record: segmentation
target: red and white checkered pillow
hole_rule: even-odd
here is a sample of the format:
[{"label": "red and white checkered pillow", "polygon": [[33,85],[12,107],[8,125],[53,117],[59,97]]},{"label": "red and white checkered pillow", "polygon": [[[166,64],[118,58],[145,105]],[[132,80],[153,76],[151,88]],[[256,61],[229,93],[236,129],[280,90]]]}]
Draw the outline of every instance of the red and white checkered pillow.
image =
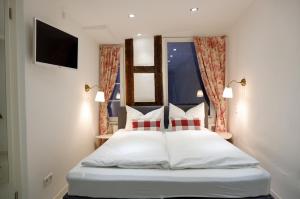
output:
[{"label": "red and white checkered pillow", "polygon": [[189,119],[187,118],[171,118],[171,123],[172,129],[173,131],[184,130],[200,130],[201,128],[201,120],[198,118]]},{"label": "red and white checkered pillow", "polygon": [[160,131],[161,123],[161,121],[159,120],[132,120],[132,128],[134,131],[141,130],[143,131],[147,130]]}]

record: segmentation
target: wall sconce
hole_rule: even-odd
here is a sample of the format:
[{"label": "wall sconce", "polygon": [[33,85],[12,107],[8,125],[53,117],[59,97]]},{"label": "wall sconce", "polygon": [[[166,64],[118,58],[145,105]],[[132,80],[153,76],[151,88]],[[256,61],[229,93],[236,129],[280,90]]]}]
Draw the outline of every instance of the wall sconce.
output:
[{"label": "wall sconce", "polygon": [[196,96],[199,98],[204,96],[203,91],[201,90],[197,90],[197,92]]},{"label": "wall sconce", "polygon": [[230,88],[230,84],[234,83],[238,83],[242,85],[242,86],[246,86],[246,80],[244,77],[243,80],[242,78],[240,82],[239,82],[235,80],[230,81],[225,88],[223,92],[223,97],[226,98],[232,98],[233,96],[233,92],[231,86]]},{"label": "wall sconce", "polygon": [[[105,98],[104,93],[103,91],[97,91],[97,93],[95,99],[96,102],[105,102]],[[87,84],[86,83],[84,87],[86,92],[88,92],[92,89],[96,87],[98,88],[98,87],[97,85],[91,86],[90,86]]]}]

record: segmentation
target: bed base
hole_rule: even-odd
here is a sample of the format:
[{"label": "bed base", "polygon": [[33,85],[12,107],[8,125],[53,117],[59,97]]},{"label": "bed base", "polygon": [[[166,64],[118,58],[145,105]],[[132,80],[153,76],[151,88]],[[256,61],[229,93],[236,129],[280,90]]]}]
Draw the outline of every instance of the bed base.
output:
[{"label": "bed base", "polygon": [[[78,196],[70,196],[67,194],[62,198],[65,199],[114,199],[112,198],[94,198]],[[187,199],[185,198],[192,199],[231,199],[229,198],[214,198],[198,197],[168,197],[168,199]],[[271,195],[267,195],[265,196],[250,197],[242,198],[233,198],[236,199],[274,199]]]}]

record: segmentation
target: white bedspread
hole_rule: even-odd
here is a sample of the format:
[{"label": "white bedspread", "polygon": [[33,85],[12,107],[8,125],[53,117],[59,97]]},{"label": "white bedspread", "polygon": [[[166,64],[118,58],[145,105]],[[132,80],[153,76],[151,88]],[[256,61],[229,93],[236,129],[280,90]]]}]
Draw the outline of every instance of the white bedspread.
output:
[{"label": "white bedspread", "polygon": [[67,180],[69,184],[68,190],[68,194],[74,196],[81,196],[99,198],[157,198],[180,197],[200,197],[223,198],[238,198],[262,196],[270,194],[270,174],[262,168],[257,167],[234,169],[189,169],[179,170],[157,169],[135,169],[83,167],[79,164],[68,173]]},{"label": "white bedspread", "polygon": [[203,129],[205,130],[197,131],[192,130],[186,131],[166,132],[166,144],[169,155],[169,164],[172,169],[200,168],[220,168],[224,169],[229,168],[235,168],[250,167],[258,165],[259,163],[257,160],[243,152],[236,147],[225,140],[220,136],[210,131]]},{"label": "white bedspread", "polygon": [[165,145],[164,133],[157,131],[131,131],[127,132],[119,131],[114,133],[112,137],[94,152],[82,161],[82,166],[97,167],[114,167],[112,166],[123,168],[168,168],[168,156]]},{"label": "white bedspread", "polygon": [[81,164],[84,166],[93,167],[108,167],[131,168],[137,168],[142,169],[149,168],[164,169],[168,168],[173,170],[180,169],[226,169],[258,166],[259,162],[222,138],[222,137],[211,131],[204,129],[203,130],[173,131],[163,133],[158,131],[117,131],[112,137],[93,153],[83,160]]}]

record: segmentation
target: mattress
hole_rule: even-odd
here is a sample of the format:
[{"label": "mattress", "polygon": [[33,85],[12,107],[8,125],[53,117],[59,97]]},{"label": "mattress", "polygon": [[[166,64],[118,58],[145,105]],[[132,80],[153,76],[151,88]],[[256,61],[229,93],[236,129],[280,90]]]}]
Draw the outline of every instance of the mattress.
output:
[{"label": "mattress", "polygon": [[73,196],[79,196],[105,198],[150,198],[181,197],[201,197],[224,198],[237,198],[263,196],[270,194],[270,174],[260,167],[233,169],[196,169],[174,170],[152,169],[132,169],[110,168],[102,168],[84,167],[79,164],[68,173],[67,178],[69,185],[68,195]]}]

